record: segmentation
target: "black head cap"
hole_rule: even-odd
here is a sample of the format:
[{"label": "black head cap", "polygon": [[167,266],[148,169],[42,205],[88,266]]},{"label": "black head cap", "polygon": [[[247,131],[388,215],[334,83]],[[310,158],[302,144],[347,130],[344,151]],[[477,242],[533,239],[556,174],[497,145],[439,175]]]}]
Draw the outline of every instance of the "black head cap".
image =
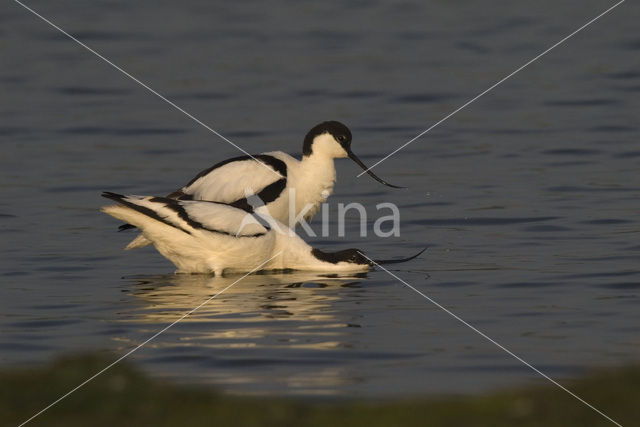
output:
[{"label": "black head cap", "polygon": [[312,152],[312,144],[315,137],[327,133],[331,134],[346,151],[349,152],[352,139],[352,135],[347,126],[337,121],[325,121],[315,126],[309,131],[305,137],[303,147],[303,156],[309,156]]},{"label": "black head cap", "polygon": [[340,262],[344,262],[356,264],[361,265],[372,265],[372,262],[363,255],[360,250],[356,249],[348,249],[337,252],[329,253],[331,252],[324,252],[318,249],[312,249],[312,254],[317,258],[323,261],[331,263],[336,264]]},{"label": "black head cap", "polygon": [[362,265],[372,265],[371,261],[362,254],[360,250],[356,249],[349,249],[341,251],[340,254],[346,262]]}]

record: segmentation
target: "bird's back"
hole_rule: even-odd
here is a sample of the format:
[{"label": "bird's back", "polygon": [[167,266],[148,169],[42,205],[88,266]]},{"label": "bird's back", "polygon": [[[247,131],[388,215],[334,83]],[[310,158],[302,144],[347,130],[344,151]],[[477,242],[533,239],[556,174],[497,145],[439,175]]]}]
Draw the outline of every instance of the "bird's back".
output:
[{"label": "bird's back", "polygon": [[[241,208],[254,207],[262,204],[267,205],[278,198],[286,195],[283,190],[286,186],[288,163],[280,159],[285,156],[290,157],[284,153],[278,152],[259,154],[253,157],[244,156],[226,160],[215,165],[208,169],[201,172],[185,186],[170,195],[179,199],[212,201],[230,204]],[[279,220],[285,222],[287,218],[275,218]],[[260,200],[250,198],[256,195]]]}]

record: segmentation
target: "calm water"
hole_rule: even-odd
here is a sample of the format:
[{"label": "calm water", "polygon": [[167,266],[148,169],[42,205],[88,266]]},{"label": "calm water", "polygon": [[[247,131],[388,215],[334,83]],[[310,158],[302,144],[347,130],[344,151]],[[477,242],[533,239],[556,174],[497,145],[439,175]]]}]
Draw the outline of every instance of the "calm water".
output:
[{"label": "calm water", "polygon": [[[348,223],[347,238],[337,238],[336,216],[331,217],[332,237],[309,239],[324,249],[358,247],[379,258],[407,255],[426,245],[431,249],[417,260],[393,267],[394,273],[554,378],[569,378],[585,368],[640,360],[640,176],[640,132],[640,42],[637,4],[628,2],[376,168],[379,176],[411,189],[398,191],[383,187],[367,177],[355,178],[358,168],[346,159],[338,162],[339,181],[330,206],[357,200],[367,207],[370,221],[377,219],[376,203],[395,202],[403,214],[400,238],[359,237],[356,217]],[[213,5],[209,2],[32,2],[28,4],[250,152],[277,149],[298,153],[306,130],[321,120],[338,119],[353,128],[353,149],[370,165],[613,4],[601,1],[571,2],[487,2],[407,2],[393,6],[380,2],[341,1],[332,5],[291,2]],[[115,232],[117,223],[99,212],[101,190],[160,195],[168,193],[214,162],[239,153],[233,148],[10,1],[0,11],[1,92],[0,217],[0,367],[26,362],[39,363],[61,353],[100,348],[122,354],[236,279],[174,275],[172,265],[150,248],[133,252],[121,251],[132,235]],[[231,392],[342,395],[399,395],[409,393],[471,392],[544,380],[384,272],[375,270],[360,278],[332,278],[304,274],[256,275],[245,279],[137,352],[132,359],[156,376],[211,383]]]}]

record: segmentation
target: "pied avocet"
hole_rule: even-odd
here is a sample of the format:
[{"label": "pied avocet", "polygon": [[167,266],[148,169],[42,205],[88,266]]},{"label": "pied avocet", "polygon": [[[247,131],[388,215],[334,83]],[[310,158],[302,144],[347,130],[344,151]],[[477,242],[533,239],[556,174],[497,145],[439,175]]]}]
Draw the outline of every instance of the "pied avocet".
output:
[{"label": "pied avocet", "polygon": [[[160,253],[175,264],[179,272],[190,273],[212,273],[216,274],[246,272],[259,268],[263,270],[278,270],[285,269],[332,272],[352,272],[365,271],[375,264],[355,248],[331,253],[312,248],[284,224],[265,221],[260,215],[218,202],[179,200],[163,197],[141,196],[127,196],[106,192],[102,195],[118,203],[103,207],[104,212],[139,228],[145,238],[152,242]],[[399,260],[382,260],[375,263],[404,262],[416,256]]]},{"label": "pied avocet", "polygon": [[[185,186],[166,197],[179,200],[202,200],[220,202],[251,212],[255,211],[272,217],[278,221],[292,227],[299,222],[313,217],[321,205],[332,192],[336,177],[334,159],[349,157],[380,183],[393,188],[403,188],[389,184],[370,171],[351,149],[352,135],[346,125],[336,121],[326,121],[315,126],[307,134],[304,140],[301,161],[282,151],[269,152],[253,156],[241,156],[222,161],[199,173]],[[126,248],[130,249],[145,246],[151,243],[142,236],[137,236]],[[133,228],[128,224],[119,227],[122,229]]]}]

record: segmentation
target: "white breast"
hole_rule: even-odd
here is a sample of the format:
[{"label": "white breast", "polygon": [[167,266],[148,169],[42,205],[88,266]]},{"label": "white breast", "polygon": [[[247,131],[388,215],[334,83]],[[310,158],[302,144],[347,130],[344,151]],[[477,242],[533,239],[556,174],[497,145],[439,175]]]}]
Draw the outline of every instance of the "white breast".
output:
[{"label": "white breast", "polygon": [[296,215],[304,211],[304,219],[311,219],[319,209],[322,203],[332,194],[334,185],[336,180],[336,173],[333,159],[320,159],[311,157],[303,159],[296,173],[295,204]]}]

